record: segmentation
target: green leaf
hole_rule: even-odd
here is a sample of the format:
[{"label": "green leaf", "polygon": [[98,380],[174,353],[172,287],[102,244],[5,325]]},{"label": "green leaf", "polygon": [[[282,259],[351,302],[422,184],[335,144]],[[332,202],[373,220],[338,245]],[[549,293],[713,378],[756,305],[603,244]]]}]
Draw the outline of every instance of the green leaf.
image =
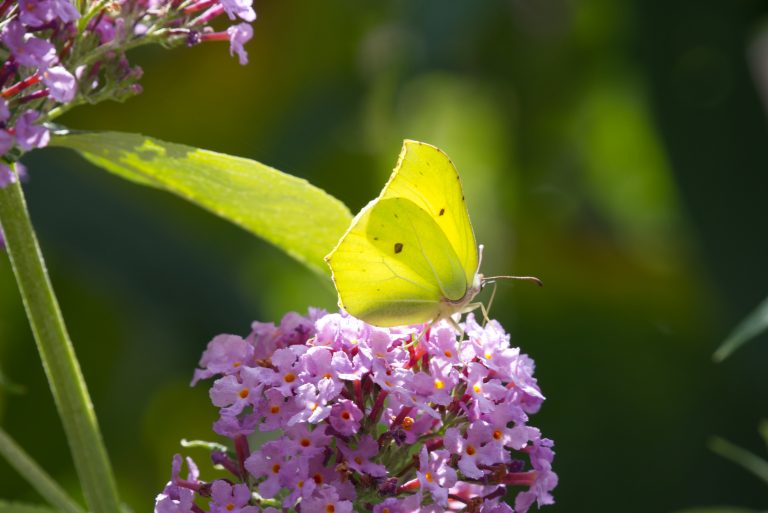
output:
[{"label": "green leaf", "polygon": [[768,329],[768,298],[767,298],[739,324],[717,350],[714,354],[713,359],[717,362],[721,362],[739,347]]},{"label": "green leaf", "polygon": [[768,420],[763,419],[760,423],[759,427],[758,428],[760,434],[767,446],[768,446]]},{"label": "green leaf", "polygon": [[224,218],[267,240],[316,272],[328,276],[329,270],[323,258],[336,244],[350,224],[352,217],[346,206],[335,198],[304,180],[284,173],[255,161],[177,144],[169,143],[141,135],[112,132],[70,133],[54,137],[52,145],[73,148],[94,164],[133,182],[171,192]]},{"label": "green leaf", "polygon": [[57,513],[57,510],[42,506],[20,503],[11,503],[0,501],[0,513]]},{"label": "green leaf", "polygon": [[714,452],[740,465],[751,472],[759,478],[768,483],[768,462],[746,450],[718,437],[713,437],[708,444],[710,449]]}]

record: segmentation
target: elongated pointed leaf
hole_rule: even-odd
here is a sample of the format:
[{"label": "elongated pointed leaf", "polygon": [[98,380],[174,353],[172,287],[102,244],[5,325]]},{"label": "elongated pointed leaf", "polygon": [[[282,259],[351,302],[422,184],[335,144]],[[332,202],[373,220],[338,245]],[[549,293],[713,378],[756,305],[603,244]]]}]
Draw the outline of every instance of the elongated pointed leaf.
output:
[{"label": "elongated pointed leaf", "polygon": [[232,222],[270,242],[320,274],[330,274],[323,258],[335,245],[349,225],[352,217],[346,206],[335,198],[304,180],[284,173],[255,161],[187,146],[165,142],[141,135],[113,132],[71,133],[54,137],[52,145],[71,148],[77,151],[92,163],[131,181],[171,192]]},{"label": "elongated pointed leaf", "polygon": [[767,298],[742,321],[736,327],[720,346],[712,357],[717,362],[721,362],[727,358],[733,352],[743,344],[749,341],[768,329],[768,298]]},{"label": "elongated pointed leaf", "polygon": [[740,465],[768,484],[768,462],[763,459],[740,447],[735,445],[724,439],[717,437],[713,437],[709,443],[709,448],[714,452]]},{"label": "elongated pointed leaf", "polygon": [[48,507],[29,504],[21,503],[12,503],[0,501],[0,513],[57,513],[57,510]]},{"label": "elongated pointed leaf", "polygon": [[722,361],[740,346],[762,333],[768,329],[768,297],[762,303],[741,322],[721,345],[713,355],[713,359],[718,362]]},{"label": "elongated pointed leaf", "polygon": [[762,420],[759,426],[759,430],[760,434],[763,438],[767,446],[768,446],[768,420]]}]

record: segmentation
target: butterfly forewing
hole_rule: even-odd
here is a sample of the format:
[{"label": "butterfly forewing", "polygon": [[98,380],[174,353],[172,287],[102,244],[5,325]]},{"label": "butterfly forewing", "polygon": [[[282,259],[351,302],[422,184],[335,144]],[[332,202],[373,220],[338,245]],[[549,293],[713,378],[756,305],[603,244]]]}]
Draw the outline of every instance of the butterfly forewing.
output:
[{"label": "butterfly forewing", "polygon": [[478,265],[478,256],[477,245],[469,218],[460,178],[456,169],[446,154],[434,146],[416,141],[405,140],[398,164],[390,179],[381,194],[380,199],[399,197],[409,199],[431,215],[449,242],[458,258],[464,271],[466,283],[472,284]]},{"label": "butterfly forewing", "polygon": [[460,310],[471,298],[468,292],[474,282],[478,264],[478,251],[469,218],[458,173],[446,155],[433,146],[415,141],[405,141],[396,167],[378,198],[367,205],[353,220],[350,227],[333,250],[326,258],[331,268],[341,307],[351,314],[371,324],[389,326],[427,322]]}]

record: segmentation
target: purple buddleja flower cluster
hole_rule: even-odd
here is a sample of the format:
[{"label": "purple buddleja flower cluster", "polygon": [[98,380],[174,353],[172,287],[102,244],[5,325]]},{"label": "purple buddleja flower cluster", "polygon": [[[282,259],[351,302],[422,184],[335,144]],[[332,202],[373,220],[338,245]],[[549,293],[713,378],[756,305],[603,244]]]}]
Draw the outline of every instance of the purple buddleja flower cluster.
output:
[{"label": "purple buddleja flower cluster", "polygon": [[[192,45],[208,41],[229,41],[231,55],[237,55],[241,64],[247,64],[247,54],[243,45],[252,37],[253,31],[250,24],[256,17],[251,0],[81,0],[75,3],[71,0],[0,0],[0,189],[16,181],[16,174],[10,167],[26,152],[49,144],[50,133],[45,124],[76,105],[97,103],[104,100],[122,101],[142,91],[138,81],[142,74],[141,68],[130,64],[125,54],[127,50],[141,45],[154,43],[170,46],[182,44]],[[232,25],[221,31],[212,30],[210,23],[219,18],[229,19]],[[3,243],[3,235],[0,229],[0,247]]]},{"label": "purple buddleja flower cluster", "polygon": [[[249,336],[219,335],[208,344],[192,383],[215,377],[210,393],[213,405],[219,408],[219,417],[212,427],[216,433],[232,440],[232,451],[213,450],[212,461],[229,472],[230,478],[204,482],[191,459],[186,479],[180,478],[182,457],[175,456],[171,480],[156,500],[155,513],[223,512],[374,513],[440,513],[451,510],[473,513],[525,513],[535,501],[539,506],[553,503],[551,492],[558,480],[552,469],[553,443],[528,423],[529,415],[538,411],[544,399],[533,375],[534,361],[509,344],[509,337],[495,320],[481,326],[470,313],[459,335],[448,322],[386,329],[370,326],[350,316],[311,310],[307,318],[292,313],[283,318],[279,326],[255,322]],[[277,438],[252,449],[247,437],[256,431],[277,433]]]},{"label": "purple buddleja flower cluster", "polygon": [[[253,36],[250,23],[257,18],[250,0],[83,0],[81,13],[71,0],[0,0],[0,159],[0,184],[11,180],[8,164],[17,160],[21,153],[47,145],[51,136],[43,123],[51,120],[73,106],[84,103],[95,103],[107,99],[122,100],[141,91],[138,81],[142,74],[140,67],[131,66],[125,54],[126,50],[145,44],[155,43],[171,46],[175,44],[195,44],[206,41],[230,41],[230,54],[237,54],[242,65],[248,62],[243,45]],[[239,22],[220,32],[213,31],[210,22],[223,16]]]}]

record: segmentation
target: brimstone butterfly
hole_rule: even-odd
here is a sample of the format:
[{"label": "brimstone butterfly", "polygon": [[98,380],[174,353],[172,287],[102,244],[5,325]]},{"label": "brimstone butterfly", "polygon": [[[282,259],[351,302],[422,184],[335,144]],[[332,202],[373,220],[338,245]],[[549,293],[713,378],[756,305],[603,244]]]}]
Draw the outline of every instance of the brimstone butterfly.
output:
[{"label": "brimstone butterfly", "polygon": [[[432,145],[406,139],[393,173],[380,194],[357,214],[335,248],[326,256],[339,297],[339,306],[350,314],[370,324],[385,327],[448,319],[454,314],[467,311],[474,307],[472,301],[487,280],[479,273],[482,247],[478,248],[468,213],[458,172],[446,154]],[[517,278],[539,280],[526,277]]]}]

